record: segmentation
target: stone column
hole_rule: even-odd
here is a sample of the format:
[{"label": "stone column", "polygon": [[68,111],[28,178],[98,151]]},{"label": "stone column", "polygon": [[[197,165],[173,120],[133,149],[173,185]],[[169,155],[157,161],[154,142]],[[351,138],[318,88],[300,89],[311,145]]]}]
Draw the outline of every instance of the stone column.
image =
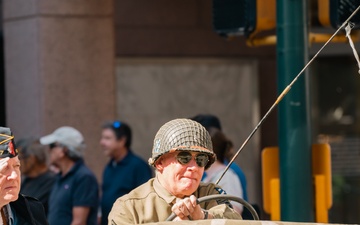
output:
[{"label": "stone column", "polygon": [[114,37],[113,14],[114,8],[112,0],[96,0],[92,1],[84,0],[63,0],[59,1],[39,0],[3,0],[3,15],[5,62],[6,115],[7,126],[11,127],[17,139],[27,136],[40,136],[51,132],[59,126],[69,125],[78,129],[83,133],[87,146],[85,160],[98,176],[102,170],[106,159],[99,147],[100,127],[104,121],[113,119],[115,115]]}]

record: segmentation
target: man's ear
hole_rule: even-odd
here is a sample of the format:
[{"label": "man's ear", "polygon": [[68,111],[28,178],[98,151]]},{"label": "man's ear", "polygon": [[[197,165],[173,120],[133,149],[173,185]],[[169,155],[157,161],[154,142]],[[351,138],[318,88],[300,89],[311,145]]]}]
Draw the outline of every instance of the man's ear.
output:
[{"label": "man's ear", "polygon": [[124,135],[122,138],[121,136],[121,138],[117,140],[120,146],[123,146],[121,147],[125,146],[127,139]]},{"label": "man's ear", "polygon": [[162,173],[162,172],[164,168],[164,164],[163,159],[161,156],[155,163],[155,167],[158,172]]},{"label": "man's ear", "polygon": [[65,155],[67,156],[69,151],[67,147],[63,146],[61,146],[62,150],[61,152],[62,156],[66,156]]}]

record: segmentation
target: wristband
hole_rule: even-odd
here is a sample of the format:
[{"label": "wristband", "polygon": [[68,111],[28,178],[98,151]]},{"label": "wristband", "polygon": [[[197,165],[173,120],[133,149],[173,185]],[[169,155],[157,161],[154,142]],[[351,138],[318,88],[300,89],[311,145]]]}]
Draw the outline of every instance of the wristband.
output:
[{"label": "wristband", "polygon": [[204,220],[207,219],[208,219],[208,211],[207,210],[203,210],[204,216]]}]

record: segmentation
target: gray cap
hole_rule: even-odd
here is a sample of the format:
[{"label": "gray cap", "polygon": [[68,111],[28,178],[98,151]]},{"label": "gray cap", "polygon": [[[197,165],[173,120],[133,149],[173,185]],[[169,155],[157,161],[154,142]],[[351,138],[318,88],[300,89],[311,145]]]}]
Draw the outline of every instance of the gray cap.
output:
[{"label": "gray cap", "polygon": [[193,151],[206,153],[209,157],[209,161],[205,168],[206,169],[210,167],[212,163],[216,160],[216,156],[213,152],[213,149],[210,135],[207,131],[202,125],[197,122],[190,119],[175,119],[166,123],[160,128],[155,137],[152,152],[152,157],[148,160],[150,165],[154,166],[157,159],[166,153],[176,151]]},{"label": "gray cap", "polygon": [[52,133],[48,135],[44,136],[40,138],[40,143],[44,145],[50,145],[48,144],[58,143],[68,148],[73,153],[78,157],[82,157],[82,153],[85,148],[84,139],[82,135],[79,131],[72,127],[66,126],[64,126],[57,129]]}]

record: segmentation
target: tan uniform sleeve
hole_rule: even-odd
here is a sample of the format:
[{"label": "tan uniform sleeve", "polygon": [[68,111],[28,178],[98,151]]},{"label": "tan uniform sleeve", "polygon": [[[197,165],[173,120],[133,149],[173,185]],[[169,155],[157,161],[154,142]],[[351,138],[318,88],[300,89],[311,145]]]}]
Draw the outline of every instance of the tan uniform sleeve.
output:
[{"label": "tan uniform sleeve", "polygon": [[125,203],[120,199],[117,199],[113,205],[108,217],[108,225],[119,225],[134,224],[133,218],[132,217],[132,213],[127,210],[127,207],[125,207]]},{"label": "tan uniform sleeve", "polygon": [[[228,205],[230,205],[229,201],[225,200],[218,199],[214,199],[214,200],[206,202],[207,203],[201,203],[201,207],[208,210],[214,217],[214,218],[229,219],[242,219],[241,215],[234,210]],[[205,185],[201,189],[199,193],[199,196],[206,196],[218,194],[223,194],[223,191],[220,186],[210,183],[209,183]]]},{"label": "tan uniform sleeve", "polygon": [[229,207],[225,204],[221,204],[213,207],[209,209],[209,213],[211,213],[214,217],[216,219],[220,218],[225,219],[236,219],[241,220],[242,218],[240,214],[239,214],[235,211]]}]

